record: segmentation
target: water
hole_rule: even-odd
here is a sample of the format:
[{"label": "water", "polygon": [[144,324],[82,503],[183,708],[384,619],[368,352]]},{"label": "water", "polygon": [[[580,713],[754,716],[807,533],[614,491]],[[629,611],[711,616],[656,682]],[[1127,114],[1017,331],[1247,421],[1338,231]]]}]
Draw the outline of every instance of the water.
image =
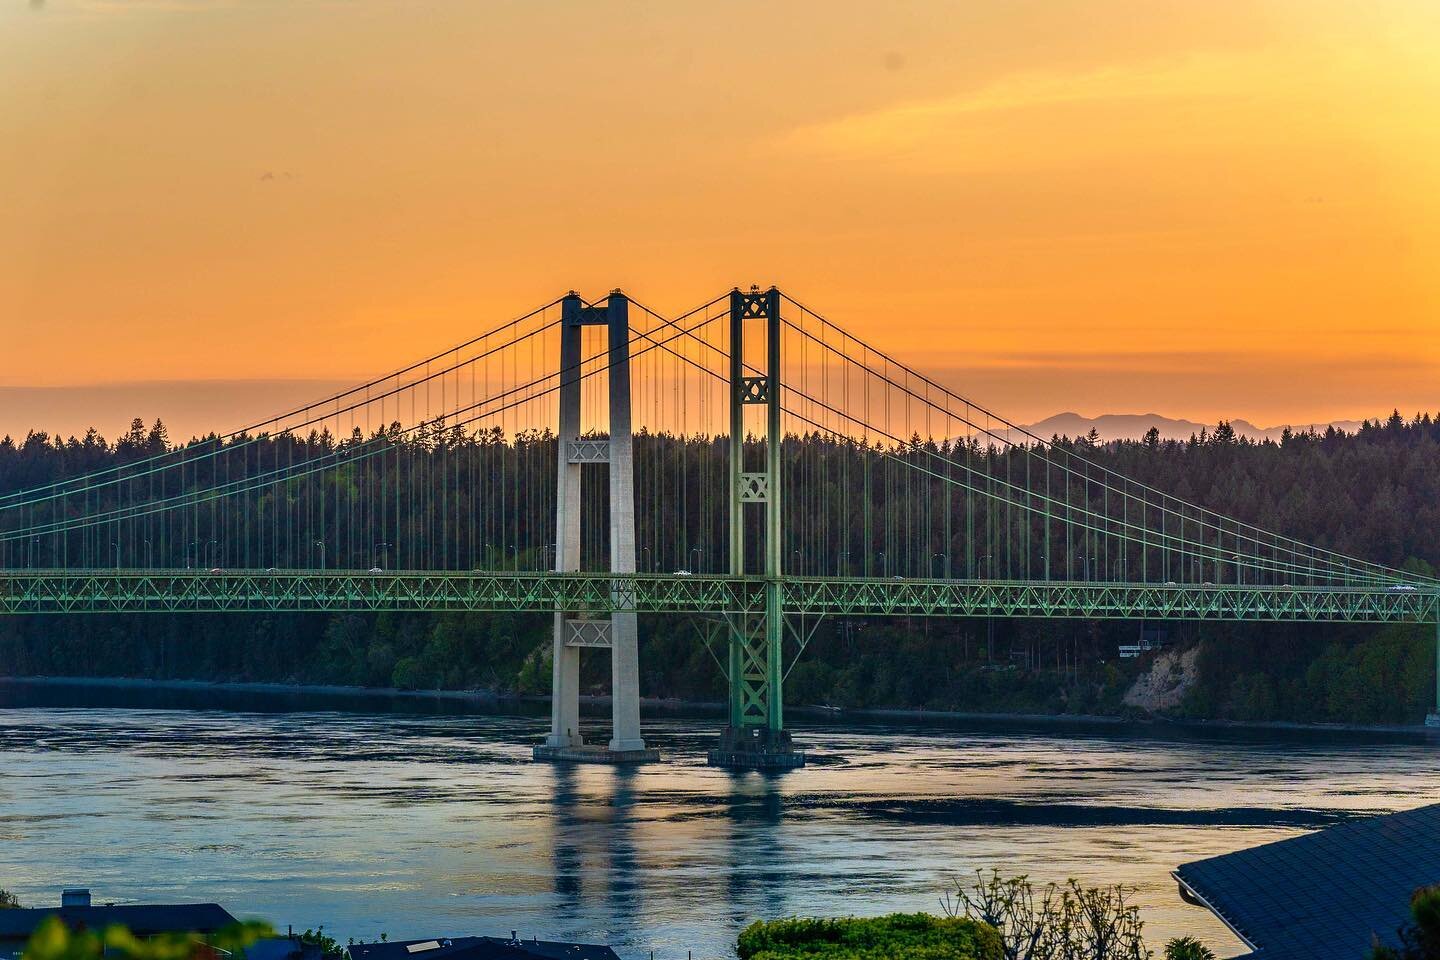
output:
[{"label": "water", "polygon": [[703,767],[703,751],[716,720],[709,717],[647,719],[647,733],[670,761],[631,770],[534,764],[527,758],[545,723],[538,713],[490,713],[458,701],[313,698],[0,685],[0,883],[30,904],[55,903],[62,886],[89,886],[102,901],[217,901],[235,913],[361,939],[507,933],[612,943],[624,957],[729,956],[738,929],[755,917],[935,910],[948,879],[992,867],[1041,879],[1134,884],[1153,946],[1181,933],[1196,935],[1227,956],[1242,948],[1208,912],[1181,903],[1168,872],[1182,862],[1288,836],[1354,815],[1407,808],[1440,799],[1435,747],[1418,737],[1302,732],[1205,731],[991,722],[920,726],[851,722],[797,726],[797,738],[834,759],[782,777],[730,773]]}]

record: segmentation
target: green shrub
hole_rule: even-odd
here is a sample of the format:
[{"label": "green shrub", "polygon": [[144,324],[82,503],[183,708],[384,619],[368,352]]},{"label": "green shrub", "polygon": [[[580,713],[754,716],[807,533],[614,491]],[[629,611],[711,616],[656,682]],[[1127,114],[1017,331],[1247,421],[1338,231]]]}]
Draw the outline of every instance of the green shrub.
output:
[{"label": "green shrub", "polygon": [[25,960],[102,960],[107,957],[122,957],[128,960],[200,960],[217,955],[235,954],[262,938],[274,934],[268,925],[251,922],[235,924],[205,939],[193,934],[177,933],[138,938],[122,925],[112,925],[99,932],[88,930],[71,931],[56,915],[42,921],[27,943],[22,954]]},{"label": "green shrub", "polygon": [[324,925],[315,930],[307,929],[297,938],[302,943],[313,945],[320,948],[322,956],[326,960],[334,960],[344,956],[344,948],[335,939],[324,934]]},{"label": "green shrub", "polygon": [[1402,945],[1398,949],[1376,943],[1372,950],[1371,960],[1440,960],[1440,886],[1429,886],[1415,891],[1410,900],[1411,922],[1400,929],[1399,933]]},{"label": "green shrub", "polygon": [[951,918],[965,917],[982,923],[999,934],[1006,960],[1148,960],[1153,954],[1145,947],[1138,909],[1127,900],[1133,889],[1122,885],[1103,887],[1083,887],[1073,878],[1064,885],[1050,884],[1037,890],[1026,876],[1005,877],[992,870],[988,876],[978,871],[973,882],[956,881],[955,891],[943,897],[942,906]]},{"label": "green shrub", "polygon": [[737,950],[740,960],[900,960],[1000,960],[1004,957],[999,935],[988,926],[965,918],[944,918],[923,914],[894,914],[873,918],[814,919],[798,918],[754,922],[739,935]]},{"label": "green shrub", "polygon": [[1188,936],[1175,938],[1167,942],[1165,949],[1165,960],[1216,960],[1215,953],[1194,938]]}]

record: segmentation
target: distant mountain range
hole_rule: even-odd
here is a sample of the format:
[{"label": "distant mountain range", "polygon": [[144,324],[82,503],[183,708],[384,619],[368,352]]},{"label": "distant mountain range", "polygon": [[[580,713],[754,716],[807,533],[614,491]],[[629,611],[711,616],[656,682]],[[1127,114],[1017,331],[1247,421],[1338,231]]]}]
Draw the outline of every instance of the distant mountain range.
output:
[{"label": "distant mountain range", "polygon": [[[1165,439],[1187,440],[1192,435],[1199,435],[1202,429],[1213,434],[1216,425],[1166,417],[1156,414],[1107,414],[1094,417],[1087,417],[1071,412],[1054,415],[1024,428],[1045,440],[1055,435],[1074,437],[1088,434],[1093,427],[1103,441],[1120,440],[1139,440],[1154,426]],[[1237,434],[1257,441],[1265,439],[1278,440],[1287,426],[1259,427],[1243,419],[1228,421]],[[1332,424],[1339,431],[1354,432],[1360,427],[1361,421],[1344,420],[1311,424],[1288,424],[1293,433],[1313,429],[1322,432]]]}]

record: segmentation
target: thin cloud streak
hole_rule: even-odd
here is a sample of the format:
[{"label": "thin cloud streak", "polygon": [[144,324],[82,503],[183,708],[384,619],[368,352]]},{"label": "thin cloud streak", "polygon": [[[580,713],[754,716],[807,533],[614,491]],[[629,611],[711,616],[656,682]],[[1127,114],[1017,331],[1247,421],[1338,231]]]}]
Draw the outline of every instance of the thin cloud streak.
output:
[{"label": "thin cloud streak", "polygon": [[134,418],[139,417],[149,426],[157,417],[166,423],[172,440],[179,441],[213,432],[222,434],[344,390],[357,382],[322,379],[266,379],[125,382],[68,386],[0,386],[0,433],[19,440],[32,430],[67,436],[82,436],[91,426],[111,440],[128,428]]}]

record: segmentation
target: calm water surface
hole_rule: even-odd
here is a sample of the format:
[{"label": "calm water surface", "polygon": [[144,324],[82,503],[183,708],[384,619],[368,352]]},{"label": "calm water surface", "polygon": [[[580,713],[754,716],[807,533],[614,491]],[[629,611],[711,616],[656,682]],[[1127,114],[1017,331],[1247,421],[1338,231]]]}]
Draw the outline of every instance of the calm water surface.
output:
[{"label": "calm water surface", "polygon": [[729,957],[737,930],[754,917],[935,909],[948,878],[994,867],[1036,879],[1135,884],[1153,945],[1181,932],[1199,936],[1227,956],[1241,947],[1207,912],[1181,903],[1168,873],[1179,863],[1296,834],[1354,815],[1407,808],[1440,799],[1439,745],[1404,736],[971,723],[920,727],[842,722],[796,726],[797,738],[830,760],[781,777],[727,773],[702,765],[715,718],[647,718],[647,736],[666,753],[667,763],[626,770],[533,764],[528,751],[546,726],[539,715],[496,714],[459,702],[106,690],[0,684],[0,883],[30,904],[55,903],[62,886],[89,886],[105,901],[218,901],[235,913],[361,939],[505,933],[609,942],[625,957]]}]

